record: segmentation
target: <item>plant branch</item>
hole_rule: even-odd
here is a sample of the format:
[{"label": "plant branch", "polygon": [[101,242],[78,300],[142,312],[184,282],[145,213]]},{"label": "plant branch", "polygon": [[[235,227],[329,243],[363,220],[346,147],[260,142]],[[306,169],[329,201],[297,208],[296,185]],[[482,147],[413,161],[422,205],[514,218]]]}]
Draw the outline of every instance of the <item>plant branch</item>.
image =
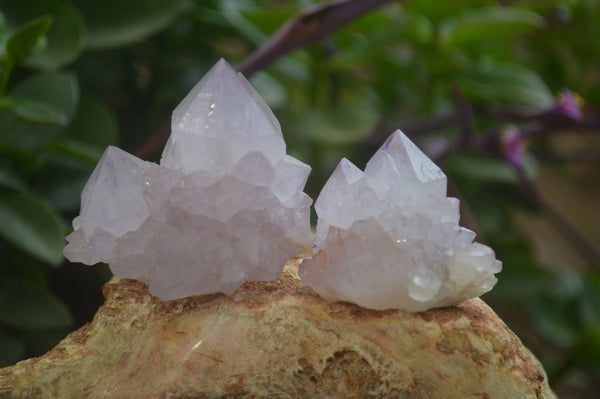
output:
[{"label": "plant branch", "polygon": [[474,111],[470,103],[456,83],[452,83],[451,88],[452,95],[455,104],[458,122],[461,129],[461,133],[460,144],[466,146],[471,146],[475,140],[476,134],[476,124]]},{"label": "plant branch", "polygon": [[[332,0],[306,9],[287,22],[265,43],[252,54],[238,67],[238,71],[248,77],[269,65],[282,56],[296,49],[315,42],[340,28],[373,9],[392,0]],[[166,143],[170,132],[170,126],[168,122],[145,141],[134,151],[134,155],[145,159]]]},{"label": "plant branch", "polygon": [[409,137],[427,133],[433,131],[454,125],[458,120],[458,114],[455,112],[451,112],[449,113],[435,116],[425,119],[418,120],[414,122],[409,124],[404,128],[402,129]]},{"label": "plant branch", "polygon": [[557,133],[565,130],[596,134],[600,131],[600,111],[597,106],[587,105],[582,110],[582,117],[579,119],[573,119],[560,110],[556,106],[543,111],[531,112],[522,111],[517,109],[501,108],[497,108],[485,111],[479,110],[496,119],[503,120],[514,123],[521,122],[531,122],[536,124],[536,128],[526,133],[526,136],[534,138],[545,136]]},{"label": "plant branch", "polygon": [[600,161],[600,149],[583,149],[564,154],[545,153],[537,154],[539,160],[550,163],[552,162],[559,163],[572,163],[596,162]]},{"label": "plant branch", "polygon": [[298,48],[311,44],[344,26],[365,13],[392,0],[333,0],[308,8],[287,22],[272,35],[270,39],[249,56],[238,69],[242,73],[247,77],[266,67],[282,56]]},{"label": "plant branch", "polygon": [[146,160],[147,158],[160,148],[164,146],[167,141],[170,134],[170,122],[167,123],[145,140],[138,148],[134,150],[133,155],[137,156],[138,158]]}]

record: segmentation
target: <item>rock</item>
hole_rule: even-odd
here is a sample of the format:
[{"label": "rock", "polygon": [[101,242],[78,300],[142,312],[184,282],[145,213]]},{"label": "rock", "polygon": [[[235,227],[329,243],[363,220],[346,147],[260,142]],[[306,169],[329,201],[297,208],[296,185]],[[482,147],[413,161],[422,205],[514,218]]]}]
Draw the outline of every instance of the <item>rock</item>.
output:
[{"label": "rock", "polygon": [[91,323],[72,333],[47,354],[0,370],[0,398],[378,398],[554,398],[542,366],[492,310],[481,299],[471,299],[454,306],[413,313],[396,310],[368,310],[349,303],[331,303],[320,298],[312,289],[302,285],[297,274],[299,258],[287,263],[282,279],[266,282],[247,282],[231,297],[218,293],[163,302],[150,295],[146,285],[139,281],[115,278],[103,287],[106,300]]}]

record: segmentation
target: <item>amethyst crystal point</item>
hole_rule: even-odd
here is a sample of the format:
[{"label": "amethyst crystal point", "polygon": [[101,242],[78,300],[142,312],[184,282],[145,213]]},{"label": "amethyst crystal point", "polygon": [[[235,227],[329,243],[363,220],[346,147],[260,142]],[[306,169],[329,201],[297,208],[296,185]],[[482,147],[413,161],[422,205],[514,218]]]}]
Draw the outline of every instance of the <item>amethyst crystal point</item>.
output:
[{"label": "amethyst crystal point", "polygon": [[458,199],[446,197],[446,178],[442,171],[401,132],[397,130],[368,162],[364,173],[346,159],[342,160],[324,187],[315,204],[318,216],[317,233],[314,245],[317,252],[314,257],[303,262],[300,272],[303,281],[326,299],[353,302],[364,307],[376,309],[398,308],[410,311],[422,311],[430,308],[451,305],[489,291],[497,281],[493,274],[501,271],[501,265],[490,248],[473,242],[475,236],[473,232],[458,225],[459,215]]},{"label": "amethyst crystal point", "polygon": [[228,63],[221,59],[191,91],[172,114],[172,133],[164,150],[160,165],[143,161],[115,147],[107,149],[83,191],[80,215],[73,220],[74,232],[68,235],[64,255],[72,261],[90,264],[106,261],[116,276],[138,279],[148,283],[152,293],[164,300],[222,291],[230,295],[246,280],[269,280],[279,278],[285,261],[303,251],[303,244],[311,241],[309,210],[312,200],[302,191],[310,171],[309,166],[287,155],[279,124],[270,110],[242,75],[237,73]]},{"label": "amethyst crystal point", "polygon": [[285,145],[279,124],[272,112],[244,77],[233,69],[225,60],[221,59],[190,92],[174,110],[172,118],[172,132],[162,156],[161,165],[189,172],[202,169],[221,174],[230,173],[235,164],[243,157],[253,151],[260,152],[273,165],[285,157]]}]

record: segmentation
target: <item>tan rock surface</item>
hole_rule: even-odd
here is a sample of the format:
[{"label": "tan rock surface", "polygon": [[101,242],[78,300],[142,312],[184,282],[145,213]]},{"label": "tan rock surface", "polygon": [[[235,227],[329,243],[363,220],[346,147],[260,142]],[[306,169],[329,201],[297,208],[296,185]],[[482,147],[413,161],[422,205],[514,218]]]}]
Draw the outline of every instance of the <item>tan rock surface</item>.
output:
[{"label": "tan rock surface", "polygon": [[137,281],[112,279],[104,288],[106,301],[90,324],[71,334],[46,355],[0,370],[0,398],[318,398],[554,398],[541,365],[491,309],[480,299],[469,300],[459,305],[413,314],[395,310],[370,311],[351,304],[325,302],[310,289],[301,285],[296,273],[298,259],[288,263],[284,276],[277,281],[247,283],[232,297],[216,294],[163,302],[149,295],[145,285]]}]

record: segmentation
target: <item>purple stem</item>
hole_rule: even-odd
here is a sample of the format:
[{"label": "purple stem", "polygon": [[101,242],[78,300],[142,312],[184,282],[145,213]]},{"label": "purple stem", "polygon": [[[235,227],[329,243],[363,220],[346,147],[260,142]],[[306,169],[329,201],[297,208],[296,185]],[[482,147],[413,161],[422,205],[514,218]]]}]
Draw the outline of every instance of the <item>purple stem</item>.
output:
[{"label": "purple stem", "polygon": [[362,15],[392,0],[333,0],[318,4],[303,11],[280,27],[267,41],[245,60],[238,70],[247,77],[268,66],[280,57],[289,53],[294,50],[315,42],[342,27]]}]

